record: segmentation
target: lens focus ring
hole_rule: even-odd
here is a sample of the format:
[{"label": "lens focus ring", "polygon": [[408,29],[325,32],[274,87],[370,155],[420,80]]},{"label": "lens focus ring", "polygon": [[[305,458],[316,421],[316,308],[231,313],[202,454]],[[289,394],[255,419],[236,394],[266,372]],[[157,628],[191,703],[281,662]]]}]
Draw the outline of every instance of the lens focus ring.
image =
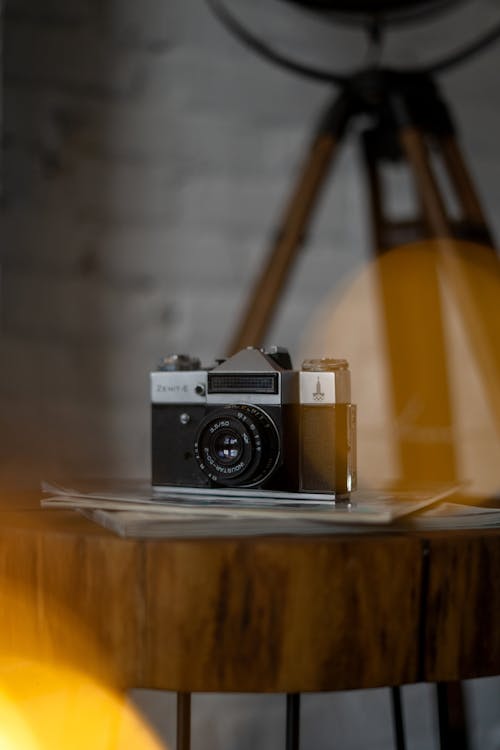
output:
[{"label": "lens focus ring", "polygon": [[194,452],[201,470],[215,483],[227,486],[255,486],[264,482],[274,470],[278,462],[280,453],[278,432],[274,423],[266,413],[256,406],[246,405],[229,405],[209,414],[201,423],[194,446]]}]

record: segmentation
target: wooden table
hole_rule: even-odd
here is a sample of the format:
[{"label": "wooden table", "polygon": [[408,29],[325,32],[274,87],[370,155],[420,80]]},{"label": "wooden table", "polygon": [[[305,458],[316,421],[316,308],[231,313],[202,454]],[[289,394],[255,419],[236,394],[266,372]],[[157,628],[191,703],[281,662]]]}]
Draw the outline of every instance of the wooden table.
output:
[{"label": "wooden table", "polygon": [[[304,691],[329,691],[400,685],[423,681],[438,682],[500,674],[500,530],[420,533],[410,532],[331,535],[195,540],[123,540],[73,512],[38,509],[39,498],[9,495],[2,503],[0,533],[0,603],[3,621],[0,630],[4,648],[45,659],[57,658],[93,672],[123,689],[144,687],[176,691],[185,697],[193,691],[283,692],[293,696]],[[186,716],[186,701],[179,706]]]}]

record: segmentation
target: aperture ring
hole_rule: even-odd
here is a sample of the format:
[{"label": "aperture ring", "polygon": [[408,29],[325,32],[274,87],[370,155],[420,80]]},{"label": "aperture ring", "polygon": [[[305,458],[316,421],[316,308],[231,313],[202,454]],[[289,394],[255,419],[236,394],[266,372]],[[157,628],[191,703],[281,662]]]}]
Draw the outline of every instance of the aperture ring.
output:
[{"label": "aperture ring", "polygon": [[[242,405],[227,405],[216,411],[212,411],[201,423],[194,446],[194,452],[200,468],[213,482],[227,486],[255,486],[263,483],[274,470],[278,462],[280,453],[279,434],[275,424],[266,412],[256,406],[244,404]],[[221,435],[223,439],[230,435],[232,443],[237,436],[237,448],[233,461],[229,456],[220,457],[217,447],[220,443]]]}]

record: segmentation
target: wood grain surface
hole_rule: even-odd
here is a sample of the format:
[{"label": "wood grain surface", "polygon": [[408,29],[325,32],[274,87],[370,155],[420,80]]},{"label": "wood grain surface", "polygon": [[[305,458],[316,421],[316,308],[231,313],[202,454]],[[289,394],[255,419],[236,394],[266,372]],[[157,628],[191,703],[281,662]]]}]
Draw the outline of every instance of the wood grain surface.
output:
[{"label": "wood grain surface", "polygon": [[142,625],[142,573],[140,548],[135,542],[124,542],[100,531],[96,534],[92,525],[72,513],[49,514],[27,511],[22,514],[0,513],[0,650],[3,655],[18,654],[24,658],[73,666],[116,685],[133,685],[140,674]]},{"label": "wood grain surface", "polygon": [[426,618],[426,643],[424,673],[428,681],[463,679],[500,673],[500,531],[487,531],[432,535],[429,540],[429,581]]},{"label": "wood grain surface", "polygon": [[184,690],[233,691],[298,691],[366,687],[416,680],[420,592],[420,543],[418,539],[384,537],[338,538],[276,538],[255,540],[158,543],[148,545],[146,567],[148,591],[147,620],[155,629],[147,628],[148,646],[147,683],[159,688],[168,674],[172,684]]},{"label": "wood grain surface", "polygon": [[500,673],[500,593],[496,578],[500,569],[500,532],[438,533],[427,535],[400,532],[329,536],[191,540],[122,540],[72,512],[11,508],[0,510],[0,654],[67,664],[121,687],[145,687],[187,691],[314,691],[359,688]]}]

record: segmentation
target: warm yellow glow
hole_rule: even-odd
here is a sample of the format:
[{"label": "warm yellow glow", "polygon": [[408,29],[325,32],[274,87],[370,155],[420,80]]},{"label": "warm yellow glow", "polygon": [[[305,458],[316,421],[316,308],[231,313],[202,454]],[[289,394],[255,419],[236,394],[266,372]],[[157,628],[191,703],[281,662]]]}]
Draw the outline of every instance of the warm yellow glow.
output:
[{"label": "warm yellow glow", "polygon": [[352,401],[358,405],[358,475],[361,485],[379,485],[396,480],[427,481],[447,476],[467,483],[469,492],[489,494],[500,490],[500,284],[500,262],[489,249],[469,243],[447,240],[434,240],[403,247],[386,253],[361,271],[344,289],[335,291],[312,321],[304,337],[303,356],[334,356],[347,358],[350,364],[352,384]]},{"label": "warm yellow glow", "polygon": [[40,750],[40,746],[34,737],[30,729],[22,715],[9,697],[5,695],[3,691],[0,691],[0,750]]},{"label": "warm yellow glow", "polygon": [[[164,750],[165,746],[128,701],[117,679],[113,650],[102,647],[102,633],[92,629],[76,615],[76,605],[71,612],[70,602],[64,603],[45,587],[41,574],[43,558],[40,548],[31,540],[29,546],[18,545],[24,552],[13,564],[0,554],[0,712],[0,750]],[[58,570],[49,570],[52,587],[56,589]],[[84,592],[75,589],[75,597],[82,596]]]},{"label": "warm yellow glow", "polygon": [[81,673],[66,667],[42,664],[20,658],[11,657],[0,660],[0,750],[159,750],[165,747],[145,724],[123,695],[119,694]]}]

